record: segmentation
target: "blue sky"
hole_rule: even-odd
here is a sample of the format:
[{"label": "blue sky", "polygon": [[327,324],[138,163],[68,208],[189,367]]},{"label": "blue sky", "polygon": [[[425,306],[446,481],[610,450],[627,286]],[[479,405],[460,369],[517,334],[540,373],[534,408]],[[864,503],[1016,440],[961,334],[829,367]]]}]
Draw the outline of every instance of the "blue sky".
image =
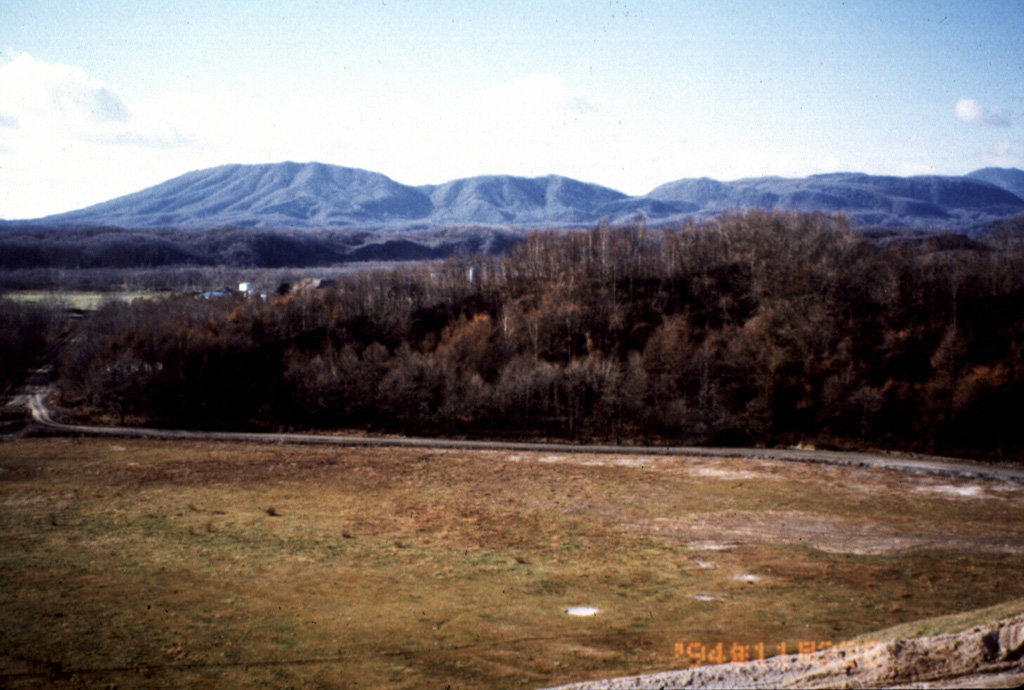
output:
[{"label": "blue sky", "polygon": [[0,0],[0,218],[25,218],[71,210],[143,188],[191,170],[223,164],[313,160],[374,170],[407,184],[437,183],[476,174],[566,175],[640,195],[671,179],[706,176],[724,180],[763,175],[797,176],[842,170],[884,174],[961,174],[983,166],[1024,167],[1024,3],[1020,0],[957,2],[892,1],[696,2],[575,1],[464,2],[385,0],[347,2],[227,0],[157,3],[115,0]]}]

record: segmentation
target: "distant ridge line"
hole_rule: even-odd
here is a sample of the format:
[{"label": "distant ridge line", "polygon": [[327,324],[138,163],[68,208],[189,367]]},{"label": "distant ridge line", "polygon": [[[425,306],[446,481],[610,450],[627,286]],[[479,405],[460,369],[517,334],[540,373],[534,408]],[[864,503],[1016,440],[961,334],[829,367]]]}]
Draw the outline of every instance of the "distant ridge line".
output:
[{"label": "distant ridge line", "polygon": [[1024,213],[1024,171],[1013,168],[984,168],[962,176],[884,176],[861,173],[828,173],[799,178],[761,177],[724,182],[705,177],[680,179],[661,185],[642,196],[631,196],[610,188],[557,175],[538,177],[489,175],[457,179],[435,185],[408,186],[377,172],[313,162],[289,162],[250,165],[232,164],[190,172],[137,192],[74,211],[32,220],[6,222],[4,226],[29,224],[58,227],[106,226],[129,229],[192,228],[362,229],[387,232],[442,227],[581,227],[603,220],[615,224],[641,217],[650,223],[668,223],[706,219],[724,212],[754,208],[847,214],[857,226],[943,230],[982,234],[1000,221]]}]

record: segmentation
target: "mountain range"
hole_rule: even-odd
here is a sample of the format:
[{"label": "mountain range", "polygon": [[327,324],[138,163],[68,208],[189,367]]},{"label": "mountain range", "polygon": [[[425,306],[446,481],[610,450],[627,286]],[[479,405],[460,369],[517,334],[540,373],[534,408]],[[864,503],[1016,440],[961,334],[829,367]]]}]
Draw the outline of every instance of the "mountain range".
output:
[{"label": "mountain range", "polygon": [[589,225],[604,219],[613,224],[643,216],[649,225],[707,218],[727,211],[756,208],[847,213],[857,226],[949,230],[980,235],[998,221],[1024,212],[1024,170],[986,167],[963,176],[879,176],[856,173],[832,173],[799,178],[763,177],[724,182],[707,178],[683,179],[661,185],[644,196],[631,196],[606,187],[556,175],[530,178],[502,175],[471,177],[434,185],[409,186],[379,173],[325,164],[286,162],[256,165],[229,165],[190,172],[147,189],[75,211],[17,223],[36,226],[207,229],[211,228],[360,229],[381,232],[449,227],[567,227]]}]

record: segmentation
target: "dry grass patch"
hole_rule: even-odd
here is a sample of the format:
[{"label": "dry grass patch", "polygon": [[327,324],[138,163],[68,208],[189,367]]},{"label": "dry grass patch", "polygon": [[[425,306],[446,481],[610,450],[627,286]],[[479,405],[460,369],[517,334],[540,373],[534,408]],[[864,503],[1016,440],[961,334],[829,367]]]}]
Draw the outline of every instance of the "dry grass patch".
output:
[{"label": "dry grass patch", "polygon": [[[0,684],[14,687],[39,683],[134,686],[264,686],[421,687],[443,682],[454,687],[538,687],[579,679],[660,670],[686,664],[673,656],[678,641],[766,643],[843,639],[900,622],[968,610],[1024,595],[1020,487],[988,500],[918,490],[889,473],[750,461],[545,455],[101,440],[23,440],[0,444],[0,533],[7,547],[1,557],[0,610],[9,624],[0,633]],[[879,526],[873,538],[903,545],[866,553],[827,548],[817,530],[840,542],[863,523]],[[576,604],[599,608],[593,617],[566,616],[565,609]],[[955,540],[922,543],[911,538],[922,533],[955,534]]]}]

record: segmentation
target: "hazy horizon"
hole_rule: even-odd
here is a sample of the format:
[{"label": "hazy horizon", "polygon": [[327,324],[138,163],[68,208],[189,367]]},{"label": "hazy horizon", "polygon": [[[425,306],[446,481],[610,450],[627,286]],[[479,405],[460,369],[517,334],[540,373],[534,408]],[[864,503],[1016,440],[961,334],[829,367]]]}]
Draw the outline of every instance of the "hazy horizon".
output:
[{"label": "hazy horizon", "polygon": [[14,0],[5,7],[0,33],[0,219],[32,218],[73,210],[146,188],[190,171],[232,163],[317,162],[376,171],[404,184],[421,185],[486,174],[563,175],[638,196],[675,179],[704,176],[725,180],[772,175],[791,177],[833,172],[959,175],[984,166],[1024,167],[1024,80],[1024,23],[1020,2],[954,3],[827,2],[721,3],[431,3],[206,2],[198,6],[156,7],[115,0],[89,4]]}]

